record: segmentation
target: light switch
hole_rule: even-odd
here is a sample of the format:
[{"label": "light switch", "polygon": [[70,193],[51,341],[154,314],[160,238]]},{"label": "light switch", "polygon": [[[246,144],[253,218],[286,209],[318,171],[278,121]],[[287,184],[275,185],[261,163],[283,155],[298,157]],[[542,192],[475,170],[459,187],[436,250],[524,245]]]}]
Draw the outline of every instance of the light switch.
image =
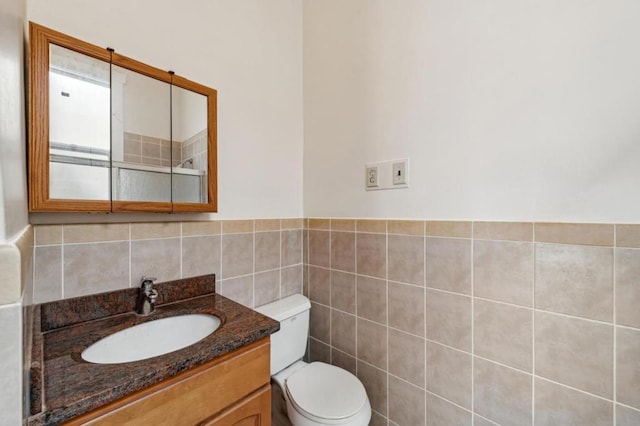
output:
[{"label": "light switch", "polygon": [[406,166],[406,160],[401,160],[403,161],[394,162],[392,167],[393,179],[393,185],[403,185],[407,183],[406,174],[407,167]]}]

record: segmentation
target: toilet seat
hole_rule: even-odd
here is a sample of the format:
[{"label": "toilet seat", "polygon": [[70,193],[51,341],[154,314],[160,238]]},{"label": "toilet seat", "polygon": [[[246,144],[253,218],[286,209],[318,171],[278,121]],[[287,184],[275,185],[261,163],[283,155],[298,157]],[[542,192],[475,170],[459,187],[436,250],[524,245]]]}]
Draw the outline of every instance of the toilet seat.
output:
[{"label": "toilet seat", "polygon": [[285,390],[294,409],[304,417],[320,424],[330,424],[337,425],[351,422],[356,416],[369,407],[366,392],[363,385],[354,375],[343,369],[324,363],[314,362],[295,372],[285,380]]}]

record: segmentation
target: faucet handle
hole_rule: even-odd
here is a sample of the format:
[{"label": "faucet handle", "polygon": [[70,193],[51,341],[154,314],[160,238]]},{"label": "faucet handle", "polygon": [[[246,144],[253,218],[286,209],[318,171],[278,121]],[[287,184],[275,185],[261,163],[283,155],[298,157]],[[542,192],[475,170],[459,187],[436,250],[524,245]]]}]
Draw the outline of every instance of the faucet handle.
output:
[{"label": "faucet handle", "polygon": [[150,288],[152,288],[151,287],[157,279],[158,278],[152,277],[142,276],[141,281],[141,286],[143,289]]},{"label": "faucet handle", "polygon": [[150,290],[147,295],[148,298],[150,303],[153,304],[155,303],[159,295],[158,291],[155,289],[150,289]]}]

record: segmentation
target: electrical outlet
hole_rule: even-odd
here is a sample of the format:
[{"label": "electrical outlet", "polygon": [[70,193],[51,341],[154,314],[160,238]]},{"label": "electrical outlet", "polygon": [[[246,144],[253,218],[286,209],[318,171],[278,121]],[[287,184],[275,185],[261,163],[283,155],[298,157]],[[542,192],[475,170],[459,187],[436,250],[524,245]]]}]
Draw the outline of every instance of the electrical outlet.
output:
[{"label": "electrical outlet", "polygon": [[366,187],[369,188],[377,187],[378,185],[378,166],[367,166],[366,169]]},{"label": "electrical outlet", "polygon": [[403,189],[408,188],[409,178],[409,158],[401,158],[397,159],[378,162],[365,163],[365,191],[374,191],[394,189]]},{"label": "electrical outlet", "polygon": [[402,160],[404,161],[394,162],[392,166],[393,180],[393,185],[403,185],[407,183],[406,173],[407,171],[407,164],[406,160]]}]

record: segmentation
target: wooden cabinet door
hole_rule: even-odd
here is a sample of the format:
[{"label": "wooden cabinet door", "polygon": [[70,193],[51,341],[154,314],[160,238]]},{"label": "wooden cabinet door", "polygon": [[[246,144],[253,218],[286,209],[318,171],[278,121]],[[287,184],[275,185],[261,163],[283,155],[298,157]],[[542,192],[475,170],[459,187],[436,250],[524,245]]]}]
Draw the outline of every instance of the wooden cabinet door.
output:
[{"label": "wooden cabinet door", "polygon": [[237,407],[239,401],[243,403],[267,387],[269,391],[266,397],[268,404],[268,422],[263,418],[260,423],[236,423],[240,425],[270,425],[270,344],[269,336],[165,381],[142,390],[93,411],[70,420],[65,426],[128,426],[155,425],[192,426],[212,418],[215,413],[226,414],[230,407]]},{"label": "wooden cabinet door", "polygon": [[216,416],[203,422],[200,426],[271,426],[271,389],[269,384],[235,404]]}]

